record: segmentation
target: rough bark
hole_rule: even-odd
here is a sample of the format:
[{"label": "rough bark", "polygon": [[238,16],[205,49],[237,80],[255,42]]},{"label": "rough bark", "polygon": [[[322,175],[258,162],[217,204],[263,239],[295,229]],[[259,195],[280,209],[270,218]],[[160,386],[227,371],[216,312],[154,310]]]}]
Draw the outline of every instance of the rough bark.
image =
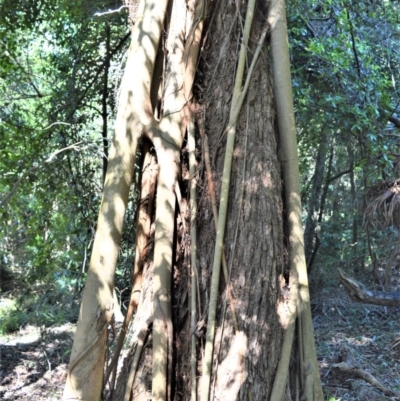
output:
[{"label": "rough bark", "polygon": [[[225,283],[221,284],[218,299],[216,336],[210,399],[239,400],[255,400],[268,399],[280,353],[283,329],[281,324],[286,318],[287,306],[281,290],[286,284],[284,277],[284,244],[281,175],[277,149],[274,108],[267,45],[265,45],[251,80],[249,92],[237,124],[237,137],[234,152],[225,243],[233,290],[240,332],[235,336],[232,317],[229,308],[225,308]],[[225,130],[228,118],[236,68],[241,25],[237,18],[236,7],[227,1],[222,1],[213,12],[212,22],[206,35],[206,47],[199,69],[204,79],[198,83],[206,89],[203,93],[197,92],[201,110],[205,110],[204,123],[206,133],[209,137],[214,169],[216,188],[219,193],[223,159],[222,155],[226,137],[220,135]],[[186,400],[191,398],[190,357],[191,340],[188,286],[190,278],[184,228],[180,219],[186,210],[185,199],[186,190],[182,190],[183,198],[180,205],[176,233],[171,302],[174,328],[174,362],[172,373],[171,399]],[[199,353],[198,375],[201,375],[200,363],[204,344],[204,313],[208,307],[210,272],[213,256],[212,251],[215,233],[211,203],[206,190],[208,184],[200,173],[198,186],[200,202],[197,220],[198,230],[198,257],[199,281],[201,296],[199,321],[197,330]],[[135,378],[133,399],[147,399],[150,390],[148,358],[152,356],[146,351]],[[258,4],[251,33],[249,55],[253,52],[266,21],[267,7]],[[181,187],[185,188],[187,178],[182,167]],[[136,318],[132,327],[139,327]],[[201,144],[197,141],[197,149],[201,150]],[[203,118],[201,111],[198,117]]]},{"label": "rough bark", "polygon": [[[235,336],[232,317],[228,307],[224,316],[226,298],[223,284],[218,298],[217,321],[212,383],[210,399],[221,400],[268,399],[280,353],[282,330],[278,316],[280,293],[280,287],[283,283],[283,227],[279,161],[277,155],[275,120],[267,46],[265,45],[251,80],[248,96],[238,121],[232,169],[225,239],[225,246],[231,278],[232,290],[238,317],[239,333]],[[205,66],[205,79],[202,85],[206,88],[203,100],[206,133],[209,139],[211,155],[214,162],[214,178],[218,195],[220,188],[224,149],[226,138],[221,136],[228,122],[241,34],[241,24],[237,18],[235,5],[223,0],[218,9],[214,10],[213,21],[209,28],[204,59],[209,67]],[[205,192],[200,205],[198,227],[199,242],[198,249],[203,308],[208,304],[208,288],[213,257],[210,248],[214,238],[211,202]],[[253,52],[266,20],[268,10],[258,3],[253,22],[249,55]],[[244,161],[247,166],[243,172]],[[247,136],[247,150],[245,145]]]}]

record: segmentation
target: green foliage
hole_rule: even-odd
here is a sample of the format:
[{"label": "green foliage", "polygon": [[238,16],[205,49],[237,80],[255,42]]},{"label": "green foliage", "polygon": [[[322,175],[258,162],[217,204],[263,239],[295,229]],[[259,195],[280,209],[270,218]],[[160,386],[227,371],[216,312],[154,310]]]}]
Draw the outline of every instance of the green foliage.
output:
[{"label": "green foliage", "polygon": [[[31,285],[26,287],[25,291],[11,301],[6,299],[2,299],[3,307],[0,307],[0,334],[6,334],[17,330],[25,325],[46,326],[59,325],[68,322],[75,322],[78,314],[78,303],[75,296],[76,287],[81,279],[79,278],[64,275],[54,277],[53,284],[49,283],[43,285],[35,286]],[[63,307],[68,304],[68,308]]]},{"label": "green foliage", "polygon": [[[94,236],[103,180],[102,171],[108,147],[103,145],[111,137],[116,105],[118,83],[120,79],[122,59],[128,43],[125,11],[95,17],[96,12],[119,7],[119,3],[112,1],[84,1],[72,2],[64,0],[41,1],[32,3],[0,0],[2,11],[0,18],[0,131],[0,242],[1,265],[17,277],[17,291],[35,292],[38,287],[45,286],[56,295],[65,290],[77,295],[82,286],[90,258],[90,251]],[[42,300],[43,294],[28,299],[41,307],[27,314],[20,309],[29,300],[20,301],[18,308],[4,325],[9,328],[26,323],[49,324],[61,319],[54,307]]]},{"label": "green foliage", "polygon": [[1,319],[0,320],[0,334],[4,335],[5,334],[11,333],[17,331],[20,327],[24,325],[24,321],[23,314],[20,313],[22,312],[16,311],[12,311],[5,318]]},{"label": "green foliage", "polygon": [[[312,191],[312,182],[320,140],[329,133],[332,162],[329,172],[329,155],[325,162],[324,186],[329,186],[318,235],[321,242],[321,264],[326,265],[327,258],[334,258],[333,266],[337,266],[339,260],[355,259],[361,254],[365,254],[365,263],[371,257],[366,243],[367,235],[362,225],[362,215],[366,205],[365,193],[371,185],[382,179],[389,179],[398,177],[394,162],[399,144],[398,128],[388,121],[393,113],[399,113],[398,92],[397,88],[400,77],[400,57],[396,45],[400,33],[399,4],[394,2],[314,1],[288,2],[288,19],[292,58],[292,72],[299,146],[300,165],[303,182],[302,196],[303,204],[307,207]],[[372,249],[377,248],[377,242],[371,238]],[[353,244],[354,234],[357,238],[357,244]],[[357,230],[356,235],[353,223],[355,219]],[[353,185],[350,172],[354,171]]]},{"label": "green foliage", "polygon": [[[113,6],[114,2],[90,2],[46,1],[28,7],[28,3],[3,0],[0,27],[0,86],[2,93],[0,104],[0,168],[2,173],[0,180],[0,203],[1,207],[0,248],[5,264],[22,275],[29,282],[51,279],[54,274],[65,269],[77,271],[85,268],[88,259],[87,250],[93,238],[102,185],[101,169],[104,153],[102,133],[106,124],[111,125],[115,108],[115,90],[123,47],[126,25],[124,15],[118,13],[103,17],[94,17],[95,12]],[[111,51],[119,48],[111,62],[106,83],[104,73]],[[104,97],[107,102],[108,121],[104,119],[100,105]]]},{"label": "green foliage", "polygon": [[7,298],[2,298],[0,304],[0,319],[2,319],[3,318],[16,309],[16,304],[15,300]]}]

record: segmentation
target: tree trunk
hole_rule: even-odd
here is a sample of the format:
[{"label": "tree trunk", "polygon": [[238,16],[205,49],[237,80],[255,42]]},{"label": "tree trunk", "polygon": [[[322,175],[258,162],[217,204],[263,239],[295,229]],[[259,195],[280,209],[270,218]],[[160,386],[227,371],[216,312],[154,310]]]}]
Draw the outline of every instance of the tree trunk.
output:
[{"label": "tree trunk", "polygon": [[[280,181],[280,165],[277,155],[277,144],[271,75],[268,59],[267,47],[265,45],[251,80],[249,91],[238,120],[230,189],[225,242],[225,249],[230,270],[232,291],[240,331],[235,335],[231,311],[227,306],[226,283],[222,283],[217,312],[218,319],[216,331],[212,386],[209,399],[226,400],[268,399],[280,354],[282,334],[278,313],[281,288],[284,284],[283,210]],[[237,62],[238,37],[240,38],[240,24],[236,17],[235,5],[223,1],[215,13],[207,41],[209,46],[204,58],[207,62],[204,85],[206,91],[202,102],[205,124],[205,132],[208,136],[211,155],[214,162],[214,177],[216,188],[219,194],[225,139],[221,134],[226,127]],[[215,232],[209,198],[206,193],[200,205],[198,221],[198,249],[203,309],[207,306],[210,271],[213,259],[210,246],[213,242]],[[267,16],[267,9],[260,8],[254,15],[249,54],[253,53]]]},{"label": "tree trunk", "polygon": [[320,205],[320,201],[322,193],[324,173],[328,147],[330,136],[329,130],[326,130],[321,132],[319,148],[315,166],[315,170],[312,182],[311,194],[307,210],[308,212],[304,235],[306,259],[309,270],[311,267],[310,261],[315,247],[315,242],[320,234],[319,232],[321,228],[318,225],[318,218]]},{"label": "tree trunk", "polygon": [[[168,6],[164,30],[169,37],[159,47],[166,60],[162,74],[154,73],[151,80],[164,80],[158,91],[147,78],[145,87],[158,94],[161,106],[152,112],[161,115],[160,120],[152,120],[146,109],[142,109],[136,89],[132,103],[137,124],[154,144],[159,166],[154,222],[154,241],[150,241],[148,255],[154,253],[153,262],[149,261],[143,266],[142,283],[137,312],[128,334],[128,351],[123,351],[125,365],[120,370],[112,400],[195,400],[194,390],[202,374],[211,279],[216,276],[213,270],[213,250],[216,236],[209,188],[215,185],[216,193],[220,194],[228,122],[232,117],[231,105],[235,83],[239,52],[245,37],[241,15],[245,14],[246,6],[226,0],[209,3],[212,8],[207,10],[206,0],[198,3],[175,1]],[[247,75],[251,77],[248,92],[236,122],[236,141],[234,146],[224,244],[224,252],[229,270],[224,280],[219,281],[214,346],[212,353],[211,385],[208,400],[269,400],[281,354],[283,339],[289,316],[295,315],[297,303],[291,310],[290,297],[297,299],[297,287],[289,288],[289,273],[286,245],[289,241],[285,228],[286,221],[278,146],[277,126],[268,45],[264,44],[254,70],[250,68],[259,41],[267,26],[268,8],[266,3],[257,1],[247,51]],[[198,45],[197,30],[202,27],[202,19],[207,13],[211,16],[206,30],[200,60],[193,59],[198,71],[193,109],[196,119],[196,146],[199,169],[196,176],[198,197],[197,230],[197,273],[191,271],[188,198],[189,170],[186,144],[180,138],[178,127],[185,131],[187,104],[181,104],[183,92],[187,103],[191,82],[188,72],[192,48]],[[198,322],[195,330],[191,329],[191,284],[193,274],[197,274]],[[159,4],[149,1],[141,4],[138,15],[144,10],[144,22]],[[193,377],[191,352],[194,337],[197,344],[197,374]],[[182,24],[183,14],[175,14],[175,7],[182,12],[186,4],[188,13],[194,14],[188,20],[186,34]],[[212,175],[205,175],[205,156],[208,151],[211,157]],[[285,375],[286,399],[291,401],[289,383],[296,383],[294,379],[286,381]],[[176,66],[186,68],[183,85],[177,70],[173,71]],[[305,400],[321,400],[320,396],[303,395]],[[304,386],[304,378],[300,377],[300,396]],[[311,353],[301,356],[308,360]],[[144,41],[145,33],[137,38]],[[174,151],[181,147],[179,156]],[[168,103],[175,96],[177,101]],[[151,53],[155,61],[154,48]]]},{"label": "tree trunk", "polygon": [[[331,183],[331,177],[333,161],[334,152],[332,146],[330,153],[328,163],[328,168],[320,202],[319,212],[318,217],[318,223],[321,227],[327,197],[330,183]],[[317,253],[321,244],[320,236],[316,236],[316,240],[309,260],[308,261],[307,266],[310,272],[312,270],[313,264],[317,255]]]},{"label": "tree trunk", "polygon": [[[280,355],[286,311],[283,293],[288,272],[284,269],[284,232],[281,175],[277,144],[276,121],[267,46],[264,47],[252,77],[248,95],[238,119],[237,132],[232,171],[225,241],[225,249],[230,269],[230,281],[240,331],[235,333],[232,314],[227,298],[225,280],[220,284],[210,398],[216,400],[268,400]],[[204,130],[203,135],[208,135],[216,191],[219,195],[226,137],[224,133],[228,121],[237,62],[241,25],[235,5],[223,0],[212,12],[211,23],[206,34],[205,50],[199,64],[197,126]],[[178,228],[176,244],[172,303],[174,330],[174,363],[171,394],[171,399],[188,400],[191,394],[190,359],[191,336],[188,289],[189,279],[187,252],[183,240],[186,234]],[[211,271],[215,238],[215,227],[205,174],[200,174],[198,181],[200,203],[197,217],[199,288],[201,294],[198,330],[198,375],[201,375],[201,356],[204,351],[204,328],[210,293]],[[143,400],[150,395],[151,387],[149,380],[151,365],[147,362],[151,354],[145,350],[134,381],[132,399]],[[248,54],[252,54],[267,17],[267,8],[259,8],[254,18]],[[118,385],[124,387],[129,369],[127,367]],[[187,182],[184,176],[181,185],[186,186],[181,194],[186,195]],[[186,211],[185,195],[179,209]],[[197,148],[205,150],[198,137]],[[137,331],[138,323],[134,323],[132,331]]]}]

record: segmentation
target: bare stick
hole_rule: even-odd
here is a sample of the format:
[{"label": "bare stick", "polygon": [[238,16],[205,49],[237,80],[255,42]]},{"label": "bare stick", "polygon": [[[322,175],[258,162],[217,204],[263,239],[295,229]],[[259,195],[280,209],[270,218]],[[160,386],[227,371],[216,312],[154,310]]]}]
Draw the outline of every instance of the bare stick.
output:
[{"label": "bare stick", "polygon": [[[209,151],[208,138],[206,134],[203,134],[204,153],[205,163],[207,175],[208,189],[211,200],[213,215],[215,226],[217,232],[218,218],[218,213],[217,209],[215,189],[211,168],[211,164],[210,160]],[[232,294],[229,277],[229,273],[224,249],[222,249],[222,264],[224,277],[226,284],[226,289],[229,300],[233,321],[234,329],[236,333],[238,330],[238,322],[234,304],[234,300]]]},{"label": "bare stick", "polygon": [[338,369],[343,372],[349,373],[349,374],[357,376],[369,383],[374,387],[378,389],[383,392],[386,396],[393,397],[399,397],[400,393],[392,390],[379,382],[373,375],[366,371],[360,368],[355,367],[350,364],[345,362],[335,364],[331,366]]},{"label": "bare stick", "polygon": [[193,116],[190,120],[188,128],[189,165],[190,179],[190,225],[191,247],[191,400],[196,401],[197,397],[197,381],[196,338],[195,333],[197,321],[197,315],[196,311],[197,305],[196,298],[197,279],[198,275],[196,259],[197,255],[197,246],[196,219],[197,209],[196,186],[196,174],[195,139],[195,130]]}]

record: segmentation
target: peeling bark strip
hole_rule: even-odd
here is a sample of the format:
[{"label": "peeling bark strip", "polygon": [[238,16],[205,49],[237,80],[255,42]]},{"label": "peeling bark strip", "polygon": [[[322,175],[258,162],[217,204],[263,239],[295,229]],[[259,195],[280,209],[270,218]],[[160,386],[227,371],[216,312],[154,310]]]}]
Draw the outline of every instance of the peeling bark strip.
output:
[{"label": "peeling bark strip", "polygon": [[195,176],[197,166],[195,153],[196,149],[195,138],[195,131],[194,116],[192,116],[189,122],[188,131],[189,164],[190,194],[190,224],[191,246],[191,286],[190,299],[191,321],[190,325],[191,349],[191,355],[190,359],[191,369],[191,401],[197,401],[197,353],[195,332],[197,323],[197,306],[198,300],[197,291],[199,287],[197,263],[197,229],[196,225],[197,209],[197,200],[196,185],[197,181]]},{"label": "peeling bark strip", "polygon": [[111,386],[111,394],[114,388],[118,360],[133,313],[137,308],[139,303],[142,281],[143,266],[148,256],[149,250],[151,223],[158,171],[158,167],[155,161],[155,157],[150,152],[151,143],[144,138],[142,145],[143,164],[141,175],[141,195],[139,200],[137,216],[136,229],[135,259],[134,264],[131,294],[129,303],[111,362],[107,368],[104,380],[104,387],[107,383],[112,372]]}]

